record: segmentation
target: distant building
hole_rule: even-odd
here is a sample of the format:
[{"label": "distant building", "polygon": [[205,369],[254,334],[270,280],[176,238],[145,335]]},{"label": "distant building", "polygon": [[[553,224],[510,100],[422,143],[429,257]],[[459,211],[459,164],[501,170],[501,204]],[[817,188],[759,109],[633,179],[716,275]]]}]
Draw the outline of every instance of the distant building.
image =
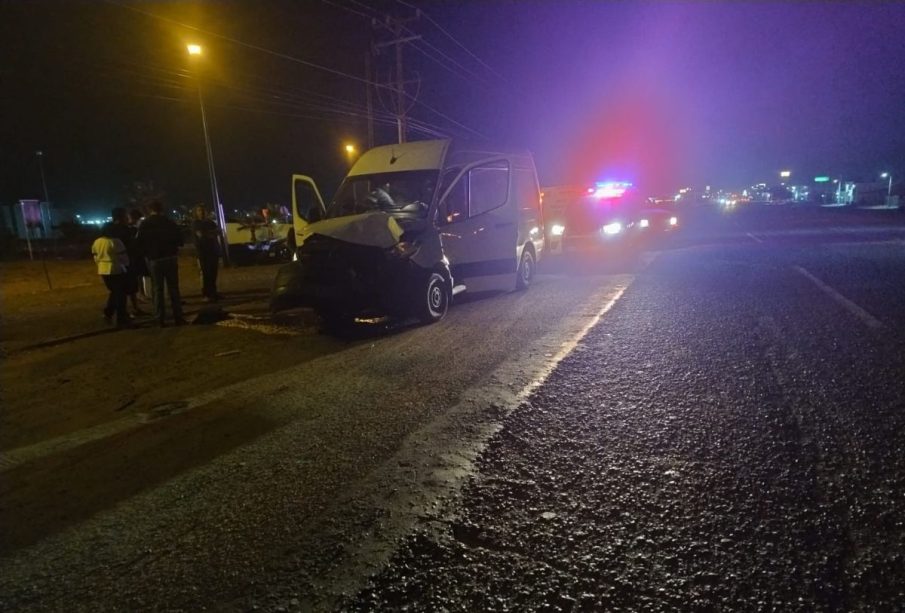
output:
[{"label": "distant building", "polygon": [[73,220],[69,211],[52,207],[50,203],[32,199],[24,199],[15,204],[0,206],[0,223],[4,232],[8,235],[17,237],[21,239],[38,239],[53,238],[60,223]]},{"label": "distant building", "polygon": [[888,184],[885,182],[844,182],[839,184],[836,199],[838,203],[859,206],[880,206],[886,204],[888,188]]}]

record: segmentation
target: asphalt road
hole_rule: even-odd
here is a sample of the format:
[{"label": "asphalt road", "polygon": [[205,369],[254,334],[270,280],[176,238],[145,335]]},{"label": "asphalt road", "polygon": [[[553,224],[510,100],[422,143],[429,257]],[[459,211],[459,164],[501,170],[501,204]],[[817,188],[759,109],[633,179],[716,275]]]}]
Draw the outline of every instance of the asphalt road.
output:
[{"label": "asphalt road", "polygon": [[759,217],[734,219],[720,240],[661,255],[539,388],[506,421],[481,454],[459,500],[420,525],[376,578],[346,606],[358,610],[690,610],[900,610],[905,602],[905,321],[905,236],[889,230],[824,227],[821,232],[772,226]]},{"label": "asphalt road", "polygon": [[[0,608],[7,610],[309,610],[349,609],[558,610],[717,608],[744,609],[895,609],[905,599],[903,375],[905,371],[905,238],[901,217],[759,210],[727,216],[701,214],[657,250],[611,261],[549,262],[529,292],[480,297],[459,303],[439,325],[387,330],[367,328],[344,340],[307,332],[282,343],[280,364],[270,372],[183,394],[168,406],[11,451],[3,465],[3,552],[0,558]],[[193,332],[192,344],[208,342],[204,332]]]},{"label": "asphalt road", "polygon": [[[226,360],[211,361],[209,355],[229,349],[220,329],[148,330],[85,339],[53,348],[59,374],[69,373],[89,356],[139,361],[128,368],[156,369],[160,362],[174,362],[179,370],[167,369],[152,407],[108,406],[104,414],[122,417],[56,435],[3,451],[2,474],[0,609],[117,610],[222,608],[328,606],[344,591],[361,584],[425,508],[454,486],[481,442],[527,386],[549,368],[555,356],[590,324],[603,306],[631,282],[638,261],[600,274],[543,274],[528,292],[482,296],[458,303],[440,325],[405,328],[362,327],[340,340],[306,329],[280,341],[278,354],[285,362],[271,364],[271,372],[247,378]],[[40,421],[67,420],[69,414],[98,412],[94,406],[80,406],[78,387],[112,387],[118,368],[102,363],[68,392],[63,384]],[[29,352],[17,360],[20,378],[50,368]],[[225,372],[232,372],[237,383],[221,385]],[[169,387],[181,394],[164,402]],[[254,330],[240,330],[245,344]]]}]

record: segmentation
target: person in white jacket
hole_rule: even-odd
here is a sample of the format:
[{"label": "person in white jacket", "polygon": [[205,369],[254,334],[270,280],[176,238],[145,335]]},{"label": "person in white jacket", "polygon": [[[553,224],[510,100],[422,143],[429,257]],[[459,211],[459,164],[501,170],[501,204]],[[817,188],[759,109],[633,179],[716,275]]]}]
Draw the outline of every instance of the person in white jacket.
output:
[{"label": "person in white jacket", "polygon": [[106,305],[103,311],[104,318],[107,323],[112,323],[114,316],[117,327],[122,328],[131,327],[131,321],[126,310],[127,304],[128,277],[126,273],[129,262],[129,258],[124,244],[120,239],[112,237],[111,227],[108,223],[102,229],[100,237],[95,240],[92,246],[92,252],[98,271],[109,293]]}]

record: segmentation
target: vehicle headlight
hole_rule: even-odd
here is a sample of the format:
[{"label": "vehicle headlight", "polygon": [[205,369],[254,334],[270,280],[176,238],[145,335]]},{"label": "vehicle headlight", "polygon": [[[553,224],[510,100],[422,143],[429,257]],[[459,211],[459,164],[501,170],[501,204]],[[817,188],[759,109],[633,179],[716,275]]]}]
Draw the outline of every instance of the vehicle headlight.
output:
[{"label": "vehicle headlight", "polygon": [[642,228],[646,228],[649,227],[649,220],[647,219],[641,219],[639,222],[639,226]]},{"label": "vehicle headlight", "polygon": [[672,226],[676,226],[678,223],[678,218],[674,216],[669,218],[669,225]]},{"label": "vehicle headlight", "polygon": [[602,228],[602,232],[607,235],[614,235],[618,234],[622,231],[623,227],[620,222],[616,221],[603,226]]},{"label": "vehicle headlight", "polygon": [[551,228],[551,236],[562,236],[565,230],[565,226],[561,224],[553,224]]}]

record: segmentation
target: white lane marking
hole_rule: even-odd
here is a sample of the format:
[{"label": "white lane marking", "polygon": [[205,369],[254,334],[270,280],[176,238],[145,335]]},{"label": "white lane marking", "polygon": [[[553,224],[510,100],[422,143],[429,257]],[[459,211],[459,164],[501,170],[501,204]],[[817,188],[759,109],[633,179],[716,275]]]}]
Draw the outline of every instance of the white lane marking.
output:
[{"label": "white lane marking", "polygon": [[[605,293],[604,306],[585,316],[589,320],[564,341],[546,336],[531,345],[537,349],[524,352],[533,355],[553,344],[559,348],[555,354],[543,353],[547,358],[540,363],[526,364],[523,356],[514,356],[496,368],[485,384],[468,389],[457,403],[407,437],[397,453],[377,467],[345,493],[339,503],[342,510],[333,517],[347,517],[353,506],[386,519],[359,539],[347,544],[345,556],[318,579],[321,588],[328,598],[339,599],[341,594],[358,593],[368,578],[384,566],[400,540],[417,526],[430,524],[446,515],[466,480],[473,472],[476,460],[493,435],[503,428],[506,417],[521,407],[531,394],[548,379],[553,371],[585,338],[589,332],[615,304],[635,279],[627,274],[626,279]],[[505,382],[522,380],[523,373],[530,377],[526,385],[511,390]],[[499,413],[486,415],[488,407],[496,407]],[[335,538],[345,538],[340,531]]]},{"label": "white lane marking", "polygon": [[612,297],[589,321],[572,339],[564,343],[561,348],[550,360],[547,364],[529,384],[523,388],[517,396],[519,403],[527,399],[530,394],[543,384],[556,367],[585,337],[588,333],[616,303],[627,289],[628,284],[617,287]]},{"label": "white lane marking", "polygon": [[141,416],[137,415],[132,415],[66,434],[34,444],[0,452],[0,473],[13,469],[25,463],[56,453],[64,452],[70,449],[102,439],[110,437],[139,426],[146,422],[146,414]]},{"label": "white lane marking", "polygon": [[794,269],[813,283],[831,298],[855,316],[871,329],[880,330],[887,328],[884,324],[863,308],[844,296],[808,271],[804,268],[796,265]]},{"label": "white lane marking", "polygon": [[[112,421],[100,424],[29,445],[0,452],[0,474],[32,461],[54,454],[60,453],[137,428],[157,419],[152,408],[139,413],[128,415]],[[524,399],[543,382],[553,369],[583,338],[587,333],[616,302],[630,283],[617,287],[616,293],[592,318],[572,340],[568,341],[539,374],[518,396],[519,401]],[[177,412],[185,412],[235,394],[247,391],[249,381],[240,381],[233,384],[213,390],[206,391],[184,401]],[[253,329],[266,327],[239,323],[239,327]],[[264,375],[255,380],[271,379],[280,372]],[[268,331],[268,333],[284,334],[282,332]]]},{"label": "white lane marking", "polygon": [[758,243],[762,243],[765,241],[754,234],[748,231],[747,236],[749,237]]}]

